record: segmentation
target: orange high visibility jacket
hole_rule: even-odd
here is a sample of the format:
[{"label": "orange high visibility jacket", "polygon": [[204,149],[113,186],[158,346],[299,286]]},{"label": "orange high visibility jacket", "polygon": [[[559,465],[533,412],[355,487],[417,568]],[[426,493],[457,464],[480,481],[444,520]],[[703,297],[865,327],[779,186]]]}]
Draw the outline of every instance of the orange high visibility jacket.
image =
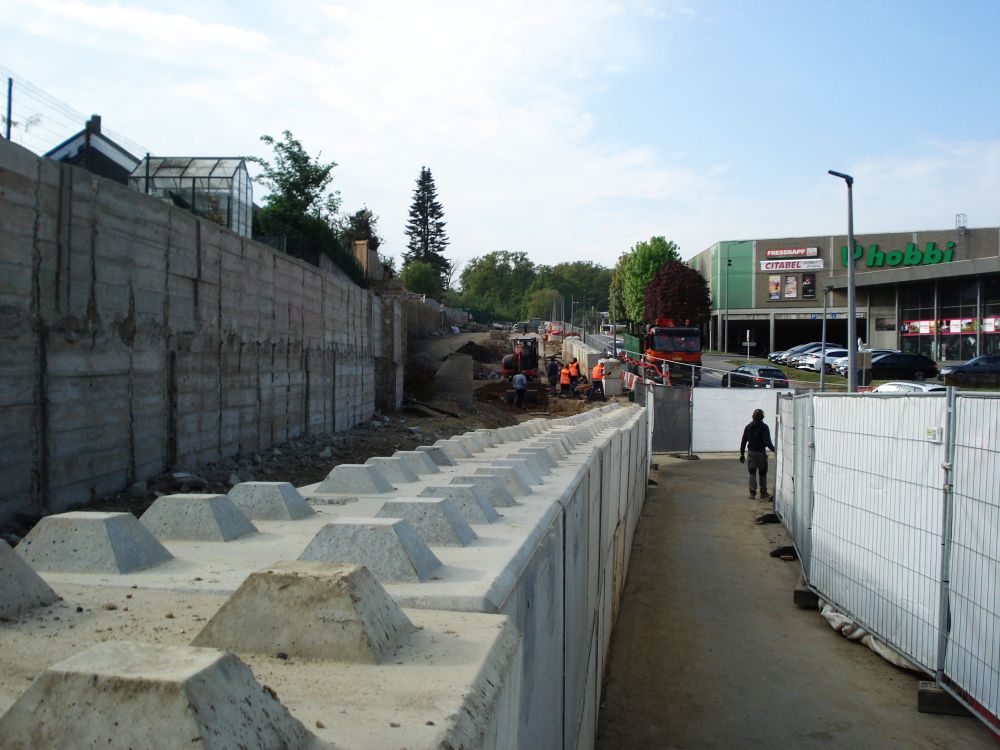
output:
[{"label": "orange high visibility jacket", "polygon": [[579,377],[580,373],[579,368],[579,364],[575,362],[568,363],[569,372],[572,377]]},{"label": "orange high visibility jacket", "polygon": [[592,370],[591,376],[592,380],[603,380],[604,370],[604,366],[602,362],[598,362]]},{"label": "orange high visibility jacket", "polygon": [[563,385],[567,385],[567,386],[571,384],[571,379],[570,370],[568,365],[561,370],[560,375],[560,384]]}]

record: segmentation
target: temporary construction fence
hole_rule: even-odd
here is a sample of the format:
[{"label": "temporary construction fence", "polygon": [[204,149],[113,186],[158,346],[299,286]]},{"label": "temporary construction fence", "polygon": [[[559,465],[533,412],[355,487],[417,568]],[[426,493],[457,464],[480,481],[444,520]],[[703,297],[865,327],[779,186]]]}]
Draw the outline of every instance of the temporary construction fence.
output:
[{"label": "temporary construction fence", "polygon": [[779,397],[775,510],[792,535],[808,586],[883,642],[933,676],[938,684],[968,707],[996,733],[1000,730],[1000,396],[949,391],[945,394],[816,394]]}]

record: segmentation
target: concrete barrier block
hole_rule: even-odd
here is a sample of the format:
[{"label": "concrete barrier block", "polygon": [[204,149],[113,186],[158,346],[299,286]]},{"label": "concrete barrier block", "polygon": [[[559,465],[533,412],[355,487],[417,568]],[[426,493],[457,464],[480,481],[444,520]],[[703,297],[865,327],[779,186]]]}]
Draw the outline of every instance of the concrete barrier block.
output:
[{"label": "concrete barrier block", "polygon": [[471,445],[475,447],[474,452],[480,452],[490,447],[484,436],[476,431],[464,433],[459,437],[466,442],[467,445]]},{"label": "concrete barrier block", "polygon": [[313,509],[294,486],[288,482],[245,482],[235,485],[227,494],[236,507],[252,520],[299,520],[315,514]]},{"label": "concrete barrier block", "polygon": [[369,494],[380,494],[392,492],[394,488],[384,476],[378,467],[364,464],[342,464],[335,467],[321,483],[316,487],[315,494],[342,494],[346,495]]},{"label": "concrete barrier block", "polygon": [[404,459],[391,457],[371,457],[366,462],[367,465],[376,466],[387,480],[391,483],[407,483],[419,481],[419,476]]},{"label": "concrete barrier block", "polygon": [[424,451],[402,451],[398,450],[393,453],[393,457],[401,458],[405,460],[410,467],[420,476],[432,474],[440,473],[440,469],[428,453]]},{"label": "concrete barrier block", "polygon": [[534,453],[540,457],[544,464],[550,468],[556,468],[559,464],[558,455],[552,447],[545,445],[540,445],[538,441],[534,441],[530,444],[518,450],[521,453]]},{"label": "concrete barrier block", "polygon": [[523,449],[520,449],[507,455],[509,458],[526,460],[535,472],[540,476],[547,476],[552,473],[549,464],[549,460],[535,451]]},{"label": "concrete barrier block", "polygon": [[216,541],[228,542],[257,532],[256,528],[227,495],[195,494],[175,494],[159,497],[141,517],[140,522],[159,540]]},{"label": "concrete barrier block", "polygon": [[426,581],[441,563],[407,521],[396,518],[339,518],[320,529],[297,559],[307,561],[344,563],[365,565],[379,581],[394,582],[407,582]]},{"label": "concrete barrier block", "polygon": [[130,513],[110,513],[77,511],[43,517],[15,549],[36,571],[106,573],[123,574],[150,567],[172,559],[171,553]]},{"label": "concrete barrier block", "polygon": [[414,629],[411,622],[366,568],[356,565],[295,561],[285,561],[250,574],[192,641],[193,646],[211,647],[241,653],[271,654],[282,652],[290,656],[344,662],[383,663],[401,639]]},{"label": "concrete barrier block", "polygon": [[477,467],[474,473],[478,475],[489,475],[497,477],[501,480],[508,491],[515,498],[528,496],[533,492],[528,484],[520,475],[515,468],[504,466]]},{"label": "concrete barrier block", "polygon": [[452,466],[456,465],[456,461],[442,447],[435,445],[430,446],[417,446],[415,450],[427,453],[437,466]]},{"label": "concrete barrier block", "polygon": [[0,540],[0,618],[10,619],[15,618],[33,609],[51,604],[61,599],[36,572],[11,548]]},{"label": "concrete barrier block", "polygon": [[475,485],[455,484],[428,486],[423,489],[419,496],[426,497],[447,498],[451,501],[466,520],[470,523],[492,523],[499,519],[499,515],[482,492]]},{"label": "concrete barrier block", "polygon": [[261,687],[248,667],[235,656],[211,649],[109,640],[52,666],[41,674],[0,719],[0,735],[6,748],[116,747],[259,748],[323,747],[314,736],[283,706],[271,690]]},{"label": "concrete barrier block", "polygon": [[563,438],[556,436],[548,436],[537,439],[532,445],[533,448],[539,446],[549,448],[557,460],[567,457],[570,453],[573,446],[567,446],[564,442]]},{"label": "concrete barrier block", "polygon": [[455,546],[466,546],[476,539],[477,535],[453,503],[445,498],[407,498],[386,502],[376,516],[382,518],[398,518],[407,521],[428,545]]},{"label": "concrete barrier block", "polygon": [[451,439],[442,439],[435,442],[434,445],[441,448],[454,460],[472,457],[472,454],[462,442],[449,438]]},{"label": "concrete barrier block", "polygon": [[531,460],[524,457],[517,458],[513,457],[494,459],[491,463],[497,467],[506,467],[513,468],[521,479],[526,485],[532,486],[543,485],[542,475],[535,469]]},{"label": "concrete barrier block", "polygon": [[513,496],[506,488],[501,480],[497,476],[477,474],[456,475],[450,479],[449,484],[466,484],[476,486],[486,497],[490,504],[496,507],[510,507],[517,504]]}]

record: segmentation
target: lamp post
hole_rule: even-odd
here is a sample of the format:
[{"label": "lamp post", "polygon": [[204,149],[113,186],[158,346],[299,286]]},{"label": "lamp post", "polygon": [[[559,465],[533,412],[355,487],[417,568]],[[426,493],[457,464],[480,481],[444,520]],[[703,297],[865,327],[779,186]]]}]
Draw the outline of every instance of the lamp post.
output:
[{"label": "lamp post", "polygon": [[827,331],[827,307],[828,295],[834,288],[831,284],[823,288],[823,312],[821,342],[820,377],[820,388],[821,392],[825,391],[826,353]]},{"label": "lamp post", "polygon": [[725,285],[725,304],[724,327],[723,336],[724,344],[723,351],[728,353],[728,327],[729,305],[729,271],[732,265],[732,261],[729,255],[730,251],[730,244],[727,243]]},{"label": "lamp post", "polygon": [[855,249],[853,221],[853,186],[854,178],[850,175],[832,170],[828,170],[828,174],[842,179],[846,182],[848,199],[848,248],[847,252],[848,320],[847,342],[848,352],[848,393],[856,393],[858,384],[857,361],[856,304]]}]

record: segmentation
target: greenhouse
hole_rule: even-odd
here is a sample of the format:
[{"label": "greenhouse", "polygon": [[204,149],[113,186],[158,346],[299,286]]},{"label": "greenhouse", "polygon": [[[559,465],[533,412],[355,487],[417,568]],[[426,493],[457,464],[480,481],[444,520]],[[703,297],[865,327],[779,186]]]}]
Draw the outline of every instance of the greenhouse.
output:
[{"label": "greenhouse", "polygon": [[230,229],[241,236],[251,237],[252,215],[252,184],[244,159],[237,157],[228,158],[160,157],[149,156],[141,160],[129,177],[130,188],[161,198]]}]

